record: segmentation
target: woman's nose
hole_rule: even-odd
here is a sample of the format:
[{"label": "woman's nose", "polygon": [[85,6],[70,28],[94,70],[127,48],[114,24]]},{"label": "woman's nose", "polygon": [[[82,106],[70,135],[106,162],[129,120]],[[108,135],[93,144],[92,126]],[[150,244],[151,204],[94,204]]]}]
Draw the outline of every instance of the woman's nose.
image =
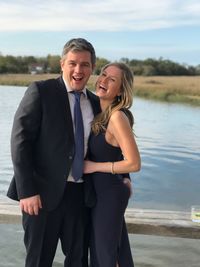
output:
[{"label": "woman's nose", "polygon": [[101,82],[105,84],[106,82],[107,84],[108,78],[106,77],[102,77],[101,80]]}]

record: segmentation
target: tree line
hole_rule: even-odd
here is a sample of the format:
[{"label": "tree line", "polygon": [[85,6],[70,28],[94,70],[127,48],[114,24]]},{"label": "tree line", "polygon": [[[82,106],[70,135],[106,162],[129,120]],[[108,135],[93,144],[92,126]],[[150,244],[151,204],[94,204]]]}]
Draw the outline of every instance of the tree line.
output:
[{"label": "tree line", "polygon": [[[60,73],[60,56],[56,55],[48,55],[45,57],[23,56],[16,56],[8,55],[4,56],[0,54],[0,74],[13,73],[33,73],[31,74],[40,73]],[[200,64],[196,66],[192,66],[184,64],[177,63],[170,60],[165,59],[161,58],[157,59],[150,58],[142,60],[123,58],[120,59],[119,62],[123,62],[130,66],[135,75],[152,76],[165,76],[196,75],[200,75]],[[96,66],[94,73],[98,75],[100,73],[102,66],[103,66],[111,61],[104,58],[97,57]]]}]

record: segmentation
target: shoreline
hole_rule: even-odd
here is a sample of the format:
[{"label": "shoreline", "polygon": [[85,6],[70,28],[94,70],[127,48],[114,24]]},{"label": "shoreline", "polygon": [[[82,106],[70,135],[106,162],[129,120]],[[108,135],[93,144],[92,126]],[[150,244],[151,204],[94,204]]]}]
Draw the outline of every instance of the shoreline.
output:
[{"label": "shoreline", "polygon": [[[194,106],[200,106],[200,76],[135,76],[134,95],[146,99],[172,103],[179,103],[188,104]],[[51,78],[57,78],[61,74],[0,74],[0,85],[15,86],[28,86],[32,82],[38,80],[45,80]],[[94,87],[97,77],[96,75],[92,75],[89,80],[88,87],[91,91]]]},{"label": "shoreline", "polygon": [[[190,212],[189,212],[162,210],[143,209],[127,208],[125,214],[125,220],[127,225],[128,233],[131,234],[140,234],[161,236],[176,237],[186,238],[193,239],[200,239],[200,224],[192,222],[190,216]],[[4,202],[0,202],[0,224],[12,224],[21,222],[21,213],[19,205],[17,203],[13,202],[8,203]]]}]

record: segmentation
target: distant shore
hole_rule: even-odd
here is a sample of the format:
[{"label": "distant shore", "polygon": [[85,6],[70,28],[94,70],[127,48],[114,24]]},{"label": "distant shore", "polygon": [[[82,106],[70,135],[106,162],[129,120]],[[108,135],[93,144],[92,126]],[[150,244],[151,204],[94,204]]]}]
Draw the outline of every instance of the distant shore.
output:
[{"label": "distant shore", "polygon": [[[135,96],[142,97],[148,99],[152,99],[160,101],[179,103],[185,103],[190,104],[196,106],[200,106],[200,76],[150,76],[146,77],[142,76],[135,76],[135,86],[134,88],[135,92]],[[29,74],[0,74],[0,85],[28,86],[32,82],[38,80],[44,80],[50,78],[55,78],[59,76],[59,74],[37,74],[33,75]],[[88,87],[93,90],[97,76],[92,75],[88,83]]]}]

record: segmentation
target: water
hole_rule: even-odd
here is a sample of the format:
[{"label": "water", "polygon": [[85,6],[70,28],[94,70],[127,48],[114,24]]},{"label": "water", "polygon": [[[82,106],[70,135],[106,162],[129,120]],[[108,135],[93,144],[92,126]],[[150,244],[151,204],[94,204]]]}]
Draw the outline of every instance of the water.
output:
[{"label": "water", "polygon": [[[200,186],[200,143],[199,139],[200,133],[200,108],[177,104],[162,103],[136,98],[132,110],[135,117],[135,133],[142,159],[142,168],[140,172],[130,176],[133,182],[134,192],[129,204],[129,207],[174,210],[179,210],[190,211],[192,205],[200,205],[200,196],[199,192]],[[199,254],[200,240],[134,235],[130,235],[131,243],[133,251],[136,267],[163,267],[170,266],[175,267],[179,266],[184,267],[199,267]],[[6,192],[13,173],[10,155],[10,135],[14,113],[23,95],[26,88],[22,87],[0,86],[0,201],[9,201],[6,197]],[[0,257],[1,261],[0,266],[5,267],[11,266],[22,267],[24,258],[24,250],[22,242],[23,233],[20,225],[0,225],[1,240],[0,243]],[[55,262],[55,267],[62,266],[62,253],[58,250]]]},{"label": "water", "polygon": [[146,208],[158,209],[181,210],[190,211],[191,205],[200,203],[200,196],[199,192],[200,186],[200,143],[199,139],[200,135],[200,108],[177,104],[161,103],[159,102],[136,99],[133,108],[133,112],[136,118],[135,131],[139,148],[141,153],[142,161],[142,170],[138,173],[131,176],[134,183],[135,193],[130,202],[130,206]]},{"label": "water", "polygon": [[7,198],[5,197],[8,186],[13,174],[12,163],[11,164],[10,151],[10,134],[13,120],[14,114],[19,103],[24,93],[25,89],[24,87],[16,87],[4,86],[0,86],[0,200],[7,200]]},{"label": "water", "polygon": [[[200,108],[177,104],[171,104],[145,100],[136,98],[132,110],[135,117],[135,133],[142,159],[142,168],[140,172],[131,175],[134,188],[134,193],[128,206],[133,207],[158,209],[181,210],[190,211],[191,205],[195,205],[200,204],[200,196],[199,192],[200,186],[200,143],[199,139],[200,135]],[[22,87],[0,86],[0,184],[0,199],[7,201],[6,192],[13,173],[10,155],[10,135],[14,113],[23,95],[26,88]]]}]

